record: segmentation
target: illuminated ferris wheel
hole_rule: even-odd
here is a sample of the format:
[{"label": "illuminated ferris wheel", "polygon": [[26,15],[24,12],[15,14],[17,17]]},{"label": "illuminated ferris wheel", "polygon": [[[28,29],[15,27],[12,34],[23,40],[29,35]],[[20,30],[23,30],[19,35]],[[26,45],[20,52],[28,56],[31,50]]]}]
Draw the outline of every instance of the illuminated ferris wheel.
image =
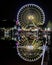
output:
[{"label": "illuminated ferris wheel", "polygon": [[17,15],[17,19],[20,23],[22,27],[26,28],[31,25],[36,26],[43,25],[45,21],[45,15],[42,9],[38,6],[34,4],[27,4],[23,6],[22,6],[18,12]]},{"label": "illuminated ferris wheel", "polygon": [[[43,40],[39,40],[44,37],[43,36],[39,37],[41,36],[38,36],[38,30],[40,29],[36,28],[40,25],[43,25],[45,21],[45,15],[42,9],[38,6],[34,4],[27,4],[23,6],[19,9],[19,10],[17,14],[17,20],[19,23],[21,27],[22,32],[21,30],[19,34],[21,38],[22,39],[18,39],[18,43],[17,50],[19,56],[26,61],[29,61],[30,62],[38,60],[42,55],[43,51]],[[38,38],[39,38],[39,39],[38,40]]]}]

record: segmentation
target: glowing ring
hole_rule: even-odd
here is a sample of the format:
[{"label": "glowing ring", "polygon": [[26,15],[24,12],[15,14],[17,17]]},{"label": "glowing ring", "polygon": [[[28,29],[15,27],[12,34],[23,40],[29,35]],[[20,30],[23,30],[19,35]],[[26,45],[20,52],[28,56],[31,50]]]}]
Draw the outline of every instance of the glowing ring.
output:
[{"label": "glowing ring", "polygon": [[[32,59],[28,59],[22,56],[18,48],[19,47],[15,47],[17,48],[17,52],[20,58],[24,60],[29,62],[33,62],[36,61],[42,57],[43,53],[41,53],[39,57],[35,59],[36,58]],[[42,48],[42,50],[43,50],[43,49]]]},{"label": "glowing ring", "polygon": [[[38,12],[39,10],[39,13],[38,17],[39,15],[43,17],[42,18],[40,22],[42,22],[42,26],[44,24],[45,20],[45,15],[43,9],[42,11],[42,7],[41,9],[38,5],[32,4],[27,4],[23,6],[19,9],[19,10],[17,14],[17,19],[20,23],[20,17],[19,17],[21,13],[21,12],[23,12],[24,8],[29,7],[34,7],[34,10],[36,8]],[[34,13],[37,13],[38,14],[37,12]],[[24,22],[23,20],[22,22]],[[22,13],[23,14],[25,13]],[[39,25],[39,24],[38,23],[38,25]]]}]

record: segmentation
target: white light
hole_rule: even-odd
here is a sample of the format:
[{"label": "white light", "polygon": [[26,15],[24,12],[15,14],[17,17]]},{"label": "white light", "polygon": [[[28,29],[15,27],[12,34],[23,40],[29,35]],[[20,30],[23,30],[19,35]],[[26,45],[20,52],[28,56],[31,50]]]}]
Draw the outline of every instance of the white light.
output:
[{"label": "white light", "polygon": [[46,29],[49,31],[50,31],[50,28]]},{"label": "white light", "polygon": [[34,18],[34,16],[33,15],[29,15],[28,18],[29,20],[33,20]]},{"label": "white light", "polygon": [[44,35],[45,38],[47,38],[47,35]]},{"label": "white light", "polygon": [[28,51],[29,50],[33,50],[35,48],[31,45],[29,46],[27,46]]}]

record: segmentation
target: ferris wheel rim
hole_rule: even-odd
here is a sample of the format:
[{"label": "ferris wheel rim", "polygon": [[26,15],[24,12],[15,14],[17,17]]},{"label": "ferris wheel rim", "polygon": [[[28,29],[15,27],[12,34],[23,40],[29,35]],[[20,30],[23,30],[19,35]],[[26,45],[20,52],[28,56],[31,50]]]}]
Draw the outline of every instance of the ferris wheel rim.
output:
[{"label": "ferris wheel rim", "polygon": [[39,6],[35,4],[27,4],[23,5],[18,11],[17,16],[17,20],[19,23],[19,15],[22,10],[26,7],[33,6],[40,10],[43,17],[42,25],[43,24],[45,23],[45,14],[42,8]]}]

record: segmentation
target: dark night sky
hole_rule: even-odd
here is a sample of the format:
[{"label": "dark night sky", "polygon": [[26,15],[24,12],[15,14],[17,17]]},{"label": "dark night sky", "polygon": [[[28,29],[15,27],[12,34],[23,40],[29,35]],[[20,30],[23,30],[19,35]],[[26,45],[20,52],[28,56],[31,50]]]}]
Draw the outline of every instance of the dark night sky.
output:
[{"label": "dark night sky", "polygon": [[12,0],[14,1],[10,0],[0,0],[0,19],[13,19],[11,20],[15,19],[16,21],[17,14],[17,10],[18,12],[19,8],[25,4],[30,3],[34,3],[40,6],[40,8],[41,6],[44,11],[46,16],[46,22],[48,20],[52,20],[52,4],[51,0],[40,0],[42,1],[38,0]]}]

